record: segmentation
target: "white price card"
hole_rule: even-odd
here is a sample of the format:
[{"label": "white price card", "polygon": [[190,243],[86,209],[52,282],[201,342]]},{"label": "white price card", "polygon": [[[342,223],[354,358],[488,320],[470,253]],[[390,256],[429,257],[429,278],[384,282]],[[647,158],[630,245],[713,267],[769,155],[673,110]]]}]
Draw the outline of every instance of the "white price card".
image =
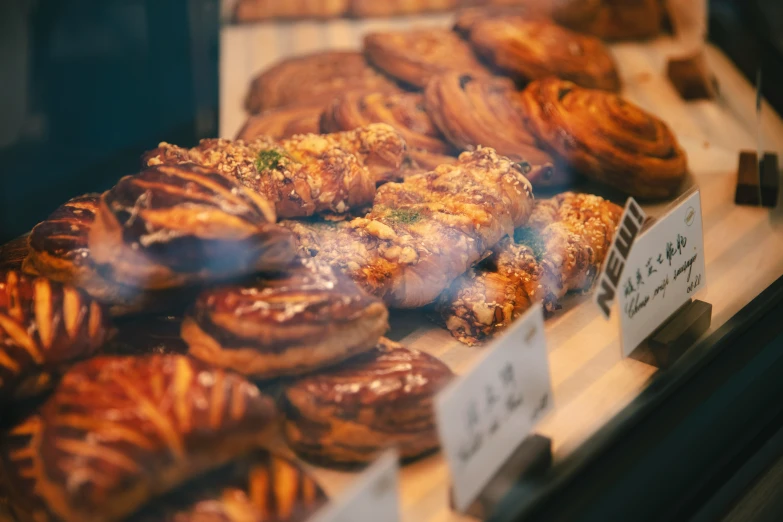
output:
[{"label": "white price card", "polygon": [[399,500],[399,457],[396,450],[388,450],[356,477],[353,485],[348,492],[326,506],[309,519],[312,522],[396,522],[400,521]]},{"label": "white price card", "polygon": [[484,356],[469,373],[454,381],[438,394],[435,400],[435,409],[441,445],[451,472],[454,504],[457,510],[465,512],[491,478],[530,433],[536,421],[552,406],[552,395],[542,308],[540,304],[534,306],[522,317],[516,321],[487,348]]},{"label": "white price card", "polygon": [[704,247],[700,194],[697,190],[679,202],[665,215],[636,239],[625,263],[617,293],[623,354],[627,356],[697,292],[706,285]]}]

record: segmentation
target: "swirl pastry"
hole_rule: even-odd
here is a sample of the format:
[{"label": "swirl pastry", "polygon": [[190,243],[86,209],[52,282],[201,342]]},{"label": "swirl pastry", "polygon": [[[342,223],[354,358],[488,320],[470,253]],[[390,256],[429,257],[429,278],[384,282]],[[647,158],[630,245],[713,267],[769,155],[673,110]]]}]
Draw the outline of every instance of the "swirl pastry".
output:
[{"label": "swirl pastry", "polygon": [[549,200],[538,200],[527,227],[518,229],[513,238],[505,238],[493,248],[492,254],[477,267],[471,269],[453,283],[450,289],[442,294],[438,301],[437,307],[447,327],[457,339],[467,344],[474,344],[485,339],[506,326],[523,313],[535,302],[542,302],[546,310],[555,311],[559,301],[568,291],[583,291],[590,288],[605,258],[622,212],[622,208],[597,196],[584,194],[564,193]]},{"label": "swirl pastry", "polygon": [[451,30],[429,28],[394,32],[377,32],[366,35],[364,41],[364,48],[368,58],[378,67],[392,76],[412,86],[423,89],[433,75],[449,71],[468,73],[479,76],[489,74],[476,57],[470,47]]},{"label": "swirl pastry", "polygon": [[389,94],[379,93],[364,94],[359,93],[348,93],[332,101],[323,112],[321,119],[321,127],[324,132],[346,131],[374,123],[387,123],[398,131],[405,140],[411,157],[419,167],[429,169],[443,163],[454,163],[456,158],[448,155],[454,150],[444,140],[442,134],[434,125],[425,108],[423,95],[416,93]]},{"label": "swirl pastry", "polygon": [[337,17],[347,13],[351,0],[288,0],[284,2],[277,0],[239,0],[236,5],[234,13],[235,20],[239,22],[250,22],[283,18],[314,18],[325,19]]},{"label": "swirl pastry", "polygon": [[324,106],[317,105],[295,105],[271,110],[255,115],[251,115],[237,135],[236,139],[240,139],[249,142],[259,137],[264,136],[277,140],[291,137],[300,134],[316,134],[320,132],[319,121]]},{"label": "swirl pastry", "polygon": [[617,95],[603,91],[580,88],[573,83],[552,78],[531,83],[520,95],[528,127],[542,143],[585,176],[618,188],[636,197],[651,199],[671,197],[676,193],[687,172],[687,158],[671,131],[664,122]]},{"label": "swirl pastry", "polygon": [[534,187],[562,186],[572,181],[568,169],[556,168],[552,157],[539,146],[531,133],[527,130],[512,83],[508,79],[492,78],[477,78],[457,73],[449,73],[432,78],[425,92],[426,106],[433,120],[452,144],[461,149],[473,150],[478,146],[493,147],[497,153],[518,161],[525,161],[536,167],[525,174]]},{"label": "swirl pastry", "polygon": [[620,81],[613,58],[608,49],[601,41],[593,37],[576,33],[550,22],[542,21],[532,21],[518,18],[491,18],[480,20],[473,25],[469,39],[479,53],[495,66],[519,79],[529,81],[552,76],[572,81],[584,87],[616,91],[620,90]]},{"label": "swirl pastry", "polygon": [[28,236],[25,235],[0,246],[0,270],[21,270],[23,263],[29,252]]},{"label": "swirl pastry", "polygon": [[459,0],[385,0],[381,1],[375,0],[351,0],[351,14],[359,18],[372,17],[379,17],[442,11],[450,10],[458,6]]},{"label": "swirl pastry", "polygon": [[204,281],[244,275],[259,270],[272,270],[285,266],[295,255],[293,237],[275,223],[275,211],[264,198],[232,182],[226,177],[193,165],[162,165],[146,168],[137,175],[123,177],[115,187],[103,194],[94,223],[89,232],[89,246],[92,256],[104,276],[128,285],[151,289],[171,288]]},{"label": "swirl pastry", "polygon": [[257,450],[190,482],[157,500],[132,517],[135,522],[303,522],[328,501],[319,484],[296,463],[264,450]]},{"label": "swirl pastry", "polygon": [[8,400],[33,396],[45,391],[51,386],[53,378],[69,365],[95,353],[108,337],[109,324],[105,310],[97,303],[73,287],[54,282],[42,277],[27,276],[16,271],[0,272],[0,403]]},{"label": "swirl pastry", "polygon": [[270,424],[275,414],[274,402],[259,392],[258,388],[240,376],[211,368],[187,357],[175,355],[150,355],[141,357],[98,357],[72,367],[37,414],[11,431],[0,446],[0,461],[11,488],[14,507],[19,518],[25,520],[109,521],[122,520],[152,499],[196,476],[238,457],[258,444],[260,431]]},{"label": "swirl pastry", "polygon": [[378,452],[395,445],[403,459],[411,459],[433,450],[439,446],[434,416],[433,403],[434,396],[454,375],[444,363],[430,355],[407,348],[382,338],[377,347],[332,369],[299,379],[284,390],[281,408],[285,413],[284,434],[289,444],[300,456],[320,463],[333,464],[352,464],[370,462]]},{"label": "swirl pastry", "polygon": [[371,92],[395,92],[400,90],[396,84],[367,64],[362,53],[349,51],[329,51],[291,58],[283,61],[264,71],[252,81],[245,103],[248,112],[256,113],[293,104],[324,105],[336,96],[350,91]]},{"label": "swirl pastry", "polygon": [[252,282],[207,290],[197,300],[192,311],[183,323],[182,336],[189,345],[191,355],[207,362],[257,378],[265,378],[304,373],[338,362],[373,347],[379,338],[388,328],[388,313],[381,301],[365,293],[355,284],[344,276],[310,259],[296,264],[282,274],[260,276]]}]

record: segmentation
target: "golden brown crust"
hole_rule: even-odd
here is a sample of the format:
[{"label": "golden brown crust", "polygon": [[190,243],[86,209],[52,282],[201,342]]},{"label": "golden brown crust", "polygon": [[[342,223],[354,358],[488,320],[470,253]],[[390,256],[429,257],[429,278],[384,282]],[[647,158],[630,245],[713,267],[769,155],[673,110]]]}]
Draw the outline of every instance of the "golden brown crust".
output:
[{"label": "golden brown crust", "polygon": [[97,216],[89,234],[89,249],[102,275],[127,285],[151,289],[163,289],[247,274],[257,270],[276,269],[284,266],[294,257],[294,245],[291,235],[275,224],[274,210],[264,198],[234,183],[220,174],[190,165],[162,165],[146,168],[137,175],[122,178],[117,185],[102,196]]},{"label": "golden brown crust", "polygon": [[378,67],[392,76],[412,86],[423,89],[433,75],[449,71],[456,71],[480,76],[489,74],[474,54],[469,45],[462,40],[452,31],[445,29],[415,29],[415,30],[392,32],[377,32],[366,35],[364,41],[364,48],[369,60]]},{"label": "golden brown crust", "polygon": [[266,136],[275,140],[286,138],[299,134],[319,133],[319,120],[324,107],[320,105],[295,105],[267,111],[255,115],[251,115],[237,134],[236,139],[250,142],[261,136]]},{"label": "golden brown crust", "polygon": [[409,154],[418,166],[427,169],[435,168],[439,164],[456,162],[456,157],[452,156],[454,149],[444,141],[443,136],[433,123],[425,108],[423,96],[418,93],[404,93],[396,94],[374,93],[369,94],[349,93],[335,99],[326,107],[321,117],[321,129],[325,132],[345,131],[375,123],[386,123],[398,131],[407,143]]},{"label": "golden brown crust", "polygon": [[459,0],[351,0],[351,14],[356,17],[362,18],[367,17],[380,17],[450,10],[458,6]]},{"label": "golden brown crust", "polygon": [[258,75],[251,84],[245,103],[248,112],[257,113],[267,110],[294,104],[324,105],[336,96],[350,91],[371,92],[399,92],[399,87],[368,64],[362,53],[350,51],[327,51],[291,58],[280,62]]},{"label": "golden brown crust", "polygon": [[108,337],[109,325],[106,311],[97,303],[74,287],[60,284],[42,277],[28,276],[12,270],[0,272],[0,402],[37,395],[51,387],[54,378],[70,365],[95,353]]},{"label": "golden brown crust", "polygon": [[434,417],[433,400],[436,393],[454,376],[446,365],[431,355],[404,347],[383,338],[375,349],[354,358],[332,369],[299,379],[285,389],[283,400],[283,409],[285,413],[284,433],[291,447],[303,457],[323,463],[350,464],[370,462],[379,451],[395,445],[403,459],[410,459],[439,447]]},{"label": "golden brown crust", "polygon": [[277,0],[239,0],[236,5],[234,13],[234,19],[239,22],[251,22],[284,18],[313,18],[326,19],[341,16],[348,11],[351,0],[288,0],[284,2]]},{"label": "golden brown crust", "polygon": [[22,520],[50,520],[111,521],[123,519],[147,502],[199,474],[234,459],[259,443],[259,435],[275,415],[273,400],[260,394],[257,387],[239,376],[214,369],[187,357],[175,355],[151,355],[143,357],[98,357],[74,366],[63,378],[56,390],[35,416],[12,430],[4,439],[0,451],[0,461],[11,485],[16,509]]},{"label": "golden brown crust", "polygon": [[388,328],[388,313],[381,301],[367,294],[345,276],[309,258],[296,263],[282,274],[261,276],[250,282],[207,290],[199,296],[191,312],[183,324],[182,336],[189,345],[191,355],[220,367],[224,367],[259,379],[305,373],[334,364],[373,347],[379,338]]},{"label": "golden brown crust", "polygon": [[687,172],[687,157],[669,128],[663,121],[617,95],[603,91],[581,88],[570,82],[553,79],[532,82],[520,95],[528,128],[535,134],[537,138],[564,161],[589,178],[611,185],[639,198],[654,199],[668,198],[675,195]]},{"label": "golden brown crust", "polygon": [[480,20],[473,25],[470,35],[471,42],[481,55],[498,68],[520,80],[530,81],[552,76],[571,81],[584,87],[616,91],[620,90],[620,80],[613,57],[606,46],[597,38],[576,33],[548,21],[532,21],[517,17],[489,18]]}]

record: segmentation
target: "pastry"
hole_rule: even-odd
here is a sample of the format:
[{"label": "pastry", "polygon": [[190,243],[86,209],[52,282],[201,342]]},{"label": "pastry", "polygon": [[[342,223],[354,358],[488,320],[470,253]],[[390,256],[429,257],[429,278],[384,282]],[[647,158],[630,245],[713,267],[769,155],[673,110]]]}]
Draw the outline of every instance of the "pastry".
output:
[{"label": "pastry", "polygon": [[520,80],[529,81],[552,76],[572,81],[580,86],[615,91],[620,90],[620,81],[613,57],[606,46],[597,38],[576,33],[550,22],[528,20],[518,17],[490,18],[480,20],[474,24],[470,33],[470,40],[479,53],[496,67]]},{"label": "pastry", "polygon": [[379,451],[395,445],[402,459],[410,459],[436,449],[439,445],[432,403],[436,394],[454,376],[449,368],[433,356],[407,348],[383,338],[375,349],[351,359],[332,369],[301,378],[287,387],[283,393],[284,433],[289,445],[302,457],[324,464],[353,464],[370,462]]},{"label": "pastry", "polygon": [[329,267],[309,259],[296,263],[283,273],[262,275],[249,282],[207,290],[201,294],[183,323],[182,336],[189,346],[191,355],[214,365],[230,369],[255,378],[265,378],[304,373],[333,364],[373,347],[379,338],[388,328],[388,312],[380,300],[366,294],[354,283],[341,274],[336,273]]},{"label": "pastry", "polygon": [[235,20],[239,22],[251,22],[284,18],[320,18],[327,19],[341,16],[347,12],[351,0],[288,0],[284,2],[277,0],[239,0],[236,5],[234,13]]},{"label": "pastry", "polygon": [[294,105],[270,110],[259,114],[250,116],[235,138],[249,142],[259,137],[264,136],[277,140],[291,137],[298,134],[319,133],[319,120],[324,107],[320,105]]},{"label": "pastry", "polygon": [[517,0],[504,4],[500,3],[478,7],[469,7],[461,10],[457,15],[453,28],[457,33],[466,38],[468,38],[474,26],[478,21],[489,18],[497,18],[522,17],[528,20],[549,20],[551,16],[551,10],[548,5],[548,2],[539,0],[532,0],[526,3],[521,3]]},{"label": "pastry", "polygon": [[424,105],[424,97],[418,93],[387,94],[383,93],[364,94],[360,93],[348,93],[335,99],[326,107],[321,117],[321,129],[325,132],[347,131],[373,123],[386,123],[395,128],[405,140],[411,157],[420,168],[431,169],[442,163],[455,163],[457,158],[449,155],[453,150],[449,144],[445,142],[441,133],[434,125]]},{"label": "pastry", "polygon": [[297,235],[302,253],[315,252],[316,259],[343,270],[369,292],[383,299],[391,307],[416,308],[430,303],[504,236],[526,223],[533,206],[532,188],[524,174],[522,165],[497,155],[492,149],[484,148],[463,153],[455,165],[441,165],[433,171],[408,177],[401,183],[389,183],[379,188],[371,211],[363,218],[357,218],[341,226],[321,227],[314,234],[309,223],[287,222],[281,223]]},{"label": "pastry", "polygon": [[123,177],[115,187],[102,195],[95,220],[90,230],[88,243],[91,255],[103,276],[127,285],[150,289],[165,289],[212,280],[240,276],[259,270],[272,270],[285,266],[295,254],[291,235],[276,225],[274,209],[263,197],[234,183],[218,173],[189,164],[149,166],[136,175]]},{"label": "pastry", "polygon": [[535,167],[525,174],[534,187],[563,186],[572,181],[568,169],[556,167],[553,158],[541,148],[526,127],[512,83],[508,79],[492,78],[477,78],[457,73],[448,73],[432,78],[425,92],[427,110],[435,123],[453,145],[461,149],[473,150],[478,146],[487,146],[495,149],[498,154],[506,156],[516,161],[524,161]]},{"label": "pastry", "polygon": [[370,92],[399,92],[399,87],[368,64],[362,53],[350,51],[327,51],[287,59],[262,72],[252,82],[245,103],[248,112],[257,113],[267,110],[294,104],[325,105],[335,96],[351,91]]},{"label": "pastry", "polygon": [[359,18],[372,17],[379,17],[422,13],[427,12],[444,11],[452,9],[458,6],[458,0],[351,0],[351,14]]},{"label": "pastry", "polygon": [[294,462],[264,450],[257,450],[224,466],[195,479],[154,501],[150,505],[134,515],[132,521],[139,522],[303,522],[328,501],[326,495],[316,481],[300,466]]},{"label": "pastry", "polygon": [[0,270],[21,270],[23,262],[29,253],[28,236],[27,234],[0,246]]},{"label": "pastry", "polygon": [[394,77],[414,87],[423,89],[433,75],[449,71],[454,71],[479,75],[489,75],[487,71],[480,63],[468,44],[463,41],[452,31],[445,29],[422,28],[408,31],[386,32],[376,32],[366,35],[364,39],[364,49],[369,60],[379,68]]},{"label": "pastry", "polygon": [[517,229],[512,238],[505,238],[493,248],[489,257],[457,279],[438,300],[437,307],[447,327],[457,339],[467,344],[476,344],[509,325],[512,321],[529,309],[532,303],[541,302],[548,312],[556,310],[562,297],[569,291],[585,291],[591,287],[605,258],[621,215],[622,208],[597,196],[585,194],[562,193],[549,200],[538,200],[526,227]]},{"label": "pastry", "polygon": [[572,24],[577,30],[595,35],[605,40],[641,40],[655,37],[660,33],[663,21],[663,2],[659,0],[602,0],[597,13],[589,22]]},{"label": "pastry", "polygon": [[0,461],[10,486],[17,516],[23,520],[114,521],[124,519],[153,498],[165,493],[194,477],[238,457],[259,444],[261,430],[270,425],[275,413],[273,401],[259,392],[258,388],[240,376],[215,369],[185,356],[171,355],[151,355],[140,357],[103,356],[86,361],[71,368],[37,414],[8,433],[0,446]]},{"label": "pastry", "polygon": [[675,195],[687,172],[687,158],[672,132],[664,122],[617,95],[603,91],[582,88],[570,82],[551,78],[531,83],[520,95],[528,127],[540,141],[563,160],[585,176],[618,188],[635,197],[650,199],[668,198]]},{"label": "pastry", "polygon": [[55,377],[74,362],[94,354],[108,336],[109,324],[106,311],[97,303],[75,288],[40,277],[30,276],[12,270],[0,272],[0,403],[36,395],[50,388]]}]

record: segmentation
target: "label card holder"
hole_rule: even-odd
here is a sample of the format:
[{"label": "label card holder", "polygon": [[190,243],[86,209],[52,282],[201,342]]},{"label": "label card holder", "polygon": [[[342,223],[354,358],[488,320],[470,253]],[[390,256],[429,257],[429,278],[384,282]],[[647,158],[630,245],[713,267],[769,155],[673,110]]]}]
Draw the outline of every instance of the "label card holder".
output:
[{"label": "label card holder", "polygon": [[452,479],[452,498],[454,506],[459,512],[466,512],[489,481],[530,434],[535,422],[552,407],[552,394],[543,318],[543,308],[538,303],[515,322],[488,347],[486,353],[470,372],[452,383],[439,393],[435,400],[435,410],[442,449],[448,463]]}]

